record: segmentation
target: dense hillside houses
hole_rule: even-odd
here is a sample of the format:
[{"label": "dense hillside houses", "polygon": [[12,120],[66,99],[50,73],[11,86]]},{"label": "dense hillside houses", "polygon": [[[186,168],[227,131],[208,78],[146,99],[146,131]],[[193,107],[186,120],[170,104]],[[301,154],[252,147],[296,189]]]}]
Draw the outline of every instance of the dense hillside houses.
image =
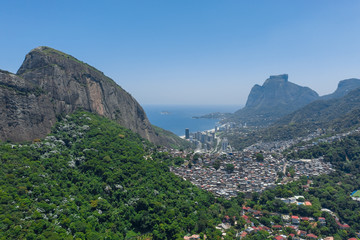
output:
[{"label": "dense hillside houses", "polygon": [[[322,158],[316,159],[286,161],[286,159],[281,156],[276,157],[269,152],[263,152],[264,159],[260,161],[255,160],[257,152],[253,152],[249,150],[245,150],[242,152],[225,155],[215,154],[203,154],[200,158],[195,161],[190,161],[189,163],[179,167],[171,167],[170,170],[179,176],[206,190],[213,192],[214,194],[228,198],[237,195],[238,192],[261,192],[267,189],[275,187],[278,184],[283,184],[294,179],[298,179],[302,176],[316,176],[322,174],[327,174],[332,171],[331,164],[324,162]],[[287,168],[292,168],[295,170],[288,177],[280,180],[279,173],[286,173]],[[218,169],[213,166],[216,161],[220,161],[220,165]],[[231,165],[233,169],[228,169]]]},{"label": "dense hillside houses", "polygon": [[[320,237],[314,234],[316,228],[322,227],[325,222],[326,225],[326,219],[323,217],[319,217],[316,219],[312,217],[291,215],[293,216],[283,215],[277,212],[267,213],[268,214],[276,216],[281,216],[282,222],[283,223],[279,224],[271,223],[271,226],[266,226],[260,223],[259,224],[259,219],[263,216],[263,212],[258,210],[253,209],[249,207],[243,206],[243,210],[241,214],[242,221],[245,222],[244,230],[237,232],[236,236],[240,239],[244,239],[259,232],[260,231],[264,231],[268,233],[267,239],[291,239],[295,240],[316,239],[335,239],[331,236],[327,236],[326,238]],[[221,228],[220,226],[225,224],[237,225],[239,221],[230,221],[231,218],[229,216],[225,216],[222,224],[218,225],[220,230]],[[339,229],[347,229],[351,227],[346,224],[342,224],[338,224]],[[305,224],[309,224],[313,226],[309,231],[304,229]],[[226,232],[224,231],[229,228],[222,228],[222,232]],[[331,217],[335,219],[334,220],[338,221],[337,217]]]}]

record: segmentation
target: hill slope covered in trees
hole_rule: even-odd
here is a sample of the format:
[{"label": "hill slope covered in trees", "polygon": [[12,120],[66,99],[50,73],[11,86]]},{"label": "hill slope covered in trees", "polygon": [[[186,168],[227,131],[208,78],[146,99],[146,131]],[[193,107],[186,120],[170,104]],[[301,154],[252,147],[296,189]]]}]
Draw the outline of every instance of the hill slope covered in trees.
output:
[{"label": "hill slope covered in trees", "polygon": [[215,202],[214,195],[200,189],[169,172],[168,166],[172,160],[164,153],[158,152],[150,142],[109,120],[87,112],[76,112],[57,123],[51,135],[42,140],[38,139],[33,143],[14,144],[0,143],[0,157],[1,161],[0,176],[0,239],[71,239],[76,238],[85,239],[102,239],[106,237],[113,239],[123,239],[145,234],[153,239],[179,239],[188,233],[205,233],[209,236],[220,235],[214,227],[215,223],[220,221],[219,217],[224,209],[221,204]]}]

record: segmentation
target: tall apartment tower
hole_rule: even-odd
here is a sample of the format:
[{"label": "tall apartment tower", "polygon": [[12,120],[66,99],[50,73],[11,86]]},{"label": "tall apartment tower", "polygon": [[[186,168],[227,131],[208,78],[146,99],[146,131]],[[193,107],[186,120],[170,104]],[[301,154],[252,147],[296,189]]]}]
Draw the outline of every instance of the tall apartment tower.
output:
[{"label": "tall apartment tower", "polygon": [[189,139],[190,137],[189,129],[187,127],[185,130],[185,139]]}]

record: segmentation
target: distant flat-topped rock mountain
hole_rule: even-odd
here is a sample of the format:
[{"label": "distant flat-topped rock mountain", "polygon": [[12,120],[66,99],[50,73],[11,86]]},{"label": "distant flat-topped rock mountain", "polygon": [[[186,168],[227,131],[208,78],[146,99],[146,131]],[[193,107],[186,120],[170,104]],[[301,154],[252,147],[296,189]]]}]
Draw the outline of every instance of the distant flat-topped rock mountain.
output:
[{"label": "distant flat-topped rock mountain", "polygon": [[266,80],[262,86],[256,85],[253,87],[250,93],[246,104],[245,109],[249,109],[263,111],[273,111],[282,112],[291,111],[295,109],[299,108],[315,100],[319,97],[316,92],[307,87],[303,87],[288,81],[288,77],[287,73],[282,75],[272,76]]},{"label": "distant flat-topped rock mountain", "polygon": [[306,136],[315,132],[320,129],[328,134],[334,134],[349,131],[359,127],[360,125],[360,88],[351,91],[343,97],[335,98],[326,100],[320,99],[310,103],[303,107],[281,118],[271,125],[253,132],[251,135],[237,135],[235,134],[227,136],[230,143],[235,149],[241,149],[251,145],[259,141],[268,142],[283,140],[288,140]]},{"label": "distant flat-topped rock mountain", "polygon": [[169,142],[157,134],[150,123],[143,109],[133,97],[101,72],[69,55],[48,47],[38,47],[27,54],[23,63],[16,75],[4,71],[0,71],[0,108],[1,112],[0,127],[0,140],[21,141],[30,140],[43,137],[49,133],[56,120],[57,115],[68,114],[80,109],[96,113],[116,121],[123,126],[132,130],[148,140],[158,144]]},{"label": "distant flat-topped rock mountain", "polygon": [[252,125],[266,125],[273,122],[281,117],[294,111],[319,98],[319,95],[313,90],[307,87],[303,87],[288,81],[288,77],[287,73],[282,75],[271,76],[264,82],[263,86],[257,85],[253,87],[248,97],[247,102],[244,108],[236,112],[235,113],[233,119],[245,123]]},{"label": "distant flat-topped rock mountain", "polygon": [[283,117],[272,125],[260,133],[264,138],[265,141],[290,139],[305,136],[316,131],[318,129],[324,129],[328,134],[332,134],[353,129],[360,126],[360,88],[356,88],[344,96],[336,98],[325,100],[322,99],[315,101],[292,113]]}]

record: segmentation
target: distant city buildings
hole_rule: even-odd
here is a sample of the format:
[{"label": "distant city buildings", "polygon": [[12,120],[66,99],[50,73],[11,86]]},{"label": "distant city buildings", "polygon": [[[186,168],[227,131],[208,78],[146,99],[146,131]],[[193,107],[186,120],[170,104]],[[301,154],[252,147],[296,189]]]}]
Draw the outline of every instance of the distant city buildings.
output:
[{"label": "distant city buildings", "polygon": [[228,142],[227,138],[224,138],[222,141],[222,151],[225,152],[227,151],[228,146]]},{"label": "distant city buildings", "polygon": [[214,130],[210,130],[201,132],[190,133],[189,129],[185,129],[185,139],[191,142],[192,143],[199,149],[206,151],[213,149],[214,146],[216,142]]},{"label": "distant city buildings", "polygon": [[220,138],[222,137],[217,136],[217,133],[227,131],[236,127],[236,123],[227,123],[220,125],[216,125],[213,129],[200,132],[201,131],[195,132],[191,132],[187,127],[185,130],[185,139],[192,143],[197,149],[197,151],[206,152],[223,152],[230,153],[232,152],[232,148],[229,143],[229,142],[226,138],[224,139]]}]

